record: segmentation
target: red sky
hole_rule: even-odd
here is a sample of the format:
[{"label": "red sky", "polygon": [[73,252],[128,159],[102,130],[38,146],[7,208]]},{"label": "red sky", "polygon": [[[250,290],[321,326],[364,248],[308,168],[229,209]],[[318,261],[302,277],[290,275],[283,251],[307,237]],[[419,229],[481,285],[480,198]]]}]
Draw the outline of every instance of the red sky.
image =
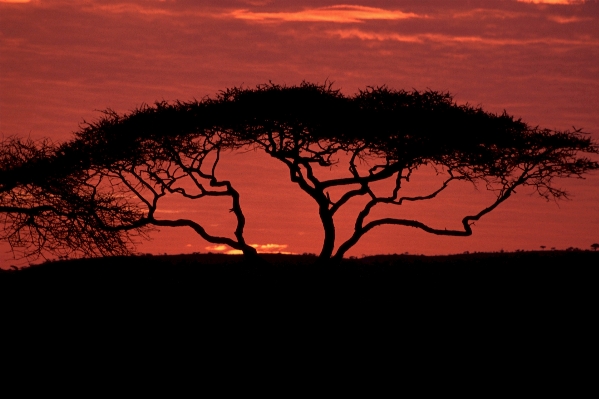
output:
[{"label": "red sky", "polygon": [[[188,100],[210,96],[228,87],[272,82],[293,85],[305,80],[318,83],[330,80],[347,95],[369,85],[387,85],[393,88],[450,91],[459,103],[470,102],[492,112],[507,112],[531,124],[554,129],[582,128],[599,141],[599,5],[597,1],[425,0],[349,2],[337,1],[186,1],[0,0],[0,134],[67,140],[81,121],[99,117],[97,110],[109,107],[121,113],[158,100]],[[572,192],[572,201],[549,203],[523,190],[476,224],[473,236],[465,238],[436,237],[407,228],[390,227],[372,231],[348,255],[402,252],[436,254],[482,251],[573,247],[587,248],[599,239],[599,176],[595,174],[582,181],[568,181],[561,184]],[[308,196],[288,181],[287,171],[274,160],[254,153],[226,156],[221,173],[238,187],[248,221],[246,231],[248,242],[297,253],[320,251],[322,235],[315,205]],[[475,211],[491,199],[484,191],[461,185],[425,207],[401,209],[402,215],[414,215],[438,227],[457,228],[464,213]],[[140,252],[169,253],[204,251],[211,246],[188,230],[166,230],[154,235],[154,240],[139,247]],[[232,230],[217,210],[206,212],[204,205],[178,202],[165,204],[165,214],[174,212],[204,220],[208,228],[231,235]],[[335,221],[346,237],[358,203]],[[422,186],[414,178],[412,191],[425,190],[431,179],[423,170]]]}]

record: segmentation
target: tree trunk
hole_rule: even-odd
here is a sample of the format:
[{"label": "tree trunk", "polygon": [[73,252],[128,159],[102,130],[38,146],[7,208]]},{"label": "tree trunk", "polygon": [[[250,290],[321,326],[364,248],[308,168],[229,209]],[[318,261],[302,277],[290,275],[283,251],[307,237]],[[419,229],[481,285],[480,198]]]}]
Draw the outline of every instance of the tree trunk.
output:
[{"label": "tree trunk", "polygon": [[246,244],[242,244],[241,250],[243,253],[244,258],[247,260],[254,260],[261,259],[258,255],[257,250],[254,248]]},{"label": "tree trunk", "polygon": [[319,213],[324,230],[324,240],[322,249],[319,255],[319,260],[329,260],[333,253],[335,242],[335,228],[332,213],[328,209],[328,204],[324,206],[320,205]]}]

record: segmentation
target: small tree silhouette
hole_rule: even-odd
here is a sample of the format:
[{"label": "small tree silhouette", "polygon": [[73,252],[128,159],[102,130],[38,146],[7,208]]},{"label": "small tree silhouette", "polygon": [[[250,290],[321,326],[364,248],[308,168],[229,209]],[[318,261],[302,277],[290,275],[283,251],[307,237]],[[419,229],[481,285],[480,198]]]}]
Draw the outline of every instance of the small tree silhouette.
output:
[{"label": "small tree silhouette", "polygon": [[595,252],[599,247],[599,243],[595,243],[591,245],[591,247]]}]

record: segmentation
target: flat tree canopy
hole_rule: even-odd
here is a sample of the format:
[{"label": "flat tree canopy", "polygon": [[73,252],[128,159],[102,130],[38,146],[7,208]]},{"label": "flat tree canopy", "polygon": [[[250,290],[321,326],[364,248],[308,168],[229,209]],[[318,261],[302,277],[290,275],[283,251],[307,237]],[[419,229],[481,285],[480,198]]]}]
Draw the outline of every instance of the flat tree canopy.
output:
[{"label": "flat tree canopy", "polygon": [[[368,232],[380,225],[408,226],[439,235],[467,236],[472,234],[472,223],[494,209],[512,195],[519,186],[531,186],[542,197],[560,199],[568,195],[555,184],[557,178],[580,177],[599,166],[590,156],[599,153],[598,145],[580,130],[558,131],[533,127],[507,114],[488,113],[479,107],[456,104],[449,92],[392,90],[386,87],[370,87],[352,96],[347,96],[327,85],[304,83],[298,86],[261,85],[254,88],[234,88],[223,91],[216,98],[190,102],[158,103],[121,115],[108,110],[99,121],[84,124],[71,141],[56,146],[28,144],[37,155],[30,159],[22,156],[17,163],[13,158],[15,143],[25,143],[17,139],[5,140],[2,147],[3,161],[0,177],[0,211],[4,216],[4,236],[13,246],[33,247],[36,253],[61,246],[90,255],[101,253],[100,248],[130,248],[133,235],[144,237],[152,226],[190,227],[211,243],[225,244],[252,256],[256,252],[244,239],[245,218],[242,211],[240,194],[229,181],[219,180],[216,173],[221,151],[259,150],[278,160],[288,169],[291,180],[317,203],[324,233],[321,259],[340,258]],[[475,214],[463,216],[461,229],[447,231],[417,220],[396,218],[367,219],[377,205],[398,205],[410,201],[425,201],[435,198],[454,181],[465,181],[482,185],[496,194],[495,200]],[[212,235],[202,225],[187,219],[158,219],[155,214],[160,199],[168,195],[180,195],[201,202],[201,198],[218,196],[229,202],[237,221],[236,230],[228,237]],[[402,185],[421,166],[433,167],[446,177],[437,189],[419,196],[401,196]],[[356,197],[367,198],[366,204],[356,217],[352,235],[344,242],[336,242],[335,215],[339,209]],[[53,232],[56,223],[43,222],[44,218],[65,220],[85,226],[79,234],[86,243],[85,250],[80,242],[66,242]],[[324,179],[315,170],[339,165],[346,161],[347,176]],[[392,181],[393,189],[384,197],[373,190],[372,184],[385,180]],[[117,243],[106,241],[102,232],[113,232],[119,239]],[[334,200],[329,192],[334,189],[344,193]],[[55,205],[55,197],[69,205]]]}]

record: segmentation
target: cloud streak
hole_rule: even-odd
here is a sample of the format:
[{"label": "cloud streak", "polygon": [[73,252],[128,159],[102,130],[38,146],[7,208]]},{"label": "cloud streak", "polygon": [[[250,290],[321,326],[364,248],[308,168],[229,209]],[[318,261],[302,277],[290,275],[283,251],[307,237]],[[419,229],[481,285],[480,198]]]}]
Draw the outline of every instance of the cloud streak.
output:
[{"label": "cloud streak", "polygon": [[389,10],[371,7],[351,5],[337,5],[333,6],[309,9],[293,12],[252,12],[244,9],[236,10],[230,13],[234,18],[262,22],[275,22],[279,21],[288,22],[322,22],[345,23],[357,23],[369,20],[398,20],[423,17],[413,13],[407,13],[397,10]]},{"label": "cloud streak", "polygon": [[[256,249],[258,253],[262,253],[266,254],[270,253],[293,254],[293,252],[283,251],[289,246],[285,244],[279,244],[269,243],[267,244],[250,244],[250,246]],[[231,249],[225,245],[214,245],[205,247],[206,250],[220,252],[231,255],[238,254],[242,254],[243,252],[239,250]]]},{"label": "cloud streak", "polygon": [[516,1],[524,3],[545,4],[567,5],[578,4],[582,4],[586,1],[584,0],[518,0]]},{"label": "cloud streak", "polygon": [[549,16],[548,19],[552,21],[556,22],[560,24],[574,23],[579,22],[590,21],[594,20],[592,18],[584,17],[578,17],[574,16],[570,17],[565,17],[554,15],[556,16]]},{"label": "cloud streak", "polygon": [[509,38],[494,38],[479,36],[465,36],[427,33],[412,35],[405,35],[394,33],[383,33],[359,30],[360,29],[339,29],[326,31],[331,36],[336,36],[342,39],[349,39],[356,38],[361,40],[382,41],[390,41],[412,43],[436,42],[449,44],[453,43],[464,44],[475,44],[497,46],[507,46],[509,45],[522,46],[542,44],[561,45],[571,46],[572,45],[599,45],[599,41],[591,39],[586,40],[580,39],[542,38],[525,39]]}]

